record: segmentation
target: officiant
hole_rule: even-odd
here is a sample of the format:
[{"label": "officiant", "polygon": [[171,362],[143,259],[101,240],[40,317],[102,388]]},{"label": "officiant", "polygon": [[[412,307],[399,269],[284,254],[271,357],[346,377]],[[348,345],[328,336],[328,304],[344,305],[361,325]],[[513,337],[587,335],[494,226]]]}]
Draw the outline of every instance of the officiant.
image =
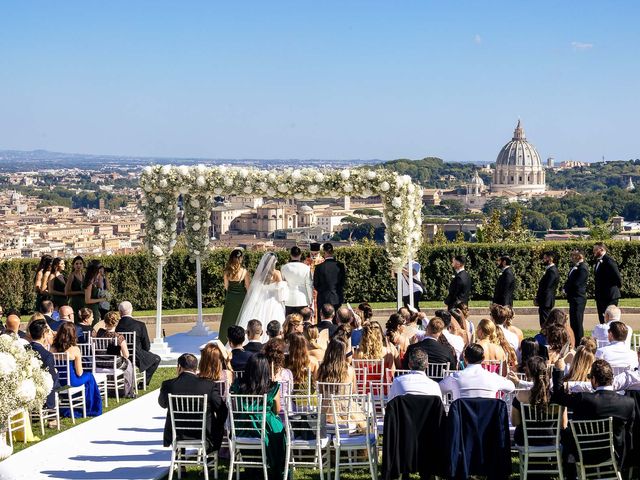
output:
[{"label": "officiant", "polygon": [[312,305],[313,299],[313,285],[310,267],[301,261],[302,250],[297,246],[293,246],[290,250],[290,261],[281,267],[282,280],[287,282],[287,293],[285,303],[285,313],[287,316],[293,313],[300,313],[301,309]]},{"label": "officiant", "polygon": [[[420,277],[421,267],[420,263],[414,260],[411,266],[411,274],[409,273],[410,269],[408,262],[402,269],[402,299],[405,307],[410,307],[410,296],[412,293],[413,297],[413,307],[418,311],[420,311],[419,304],[424,292],[424,288]],[[413,276],[413,292],[410,294],[409,283],[409,274]]]}]

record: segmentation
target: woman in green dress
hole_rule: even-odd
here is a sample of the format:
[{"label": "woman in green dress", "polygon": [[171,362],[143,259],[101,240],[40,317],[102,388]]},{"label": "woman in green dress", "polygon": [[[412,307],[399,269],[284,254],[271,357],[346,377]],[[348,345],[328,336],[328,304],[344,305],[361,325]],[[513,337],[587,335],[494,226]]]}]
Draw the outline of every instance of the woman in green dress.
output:
[{"label": "woman in green dress", "polygon": [[65,293],[69,300],[69,305],[73,308],[74,314],[74,320],[76,324],[80,324],[80,319],[79,310],[85,307],[85,293],[82,286],[84,281],[84,269],[85,265],[84,260],[81,256],[76,256],[73,260],[72,264],[73,270],[67,279],[65,287]]},{"label": "woman in green dress", "polygon": [[247,270],[242,267],[243,251],[241,248],[235,248],[230,254],[229,258],[224,270],[223,280],[226,293],[223,312],[219,329],[219,334],[218,338],[223,344],[227,344],[227,329],[231,326],[235,325],[246,294],[250,283],[250,276]]},{"label": "woman in green dress", "polygon": [[102,282],[100,271],[101,266],[99,262],[95,261],[90,262],[82,284],[84,292],[84,300],[86,307],[92,310],[93,314],[93,320],[92,327],[101,320],[99,307],[100,303],[106,301],[106,298],[100,297],[99,294],[100,286]]},{"label": "woman in green dress", "polygon": [[65,291],[66,281],[63,274],[65,267],[65,263],[64,258],[56,257],[52,263],[48,284],[48,290],[52,301],[56,310],[68,304],[68,300]]},{"label": "woman in green dress", "polygon": [[[282,421],[278,414],[280,410],[280,402],[279,383],[273,380],[269,361],[264,353],[260,352],[251,356],[248,361],[243,375],[231,386],[231,393],[243,395],[267,395],[266,430],[265,444],[269,479],[282,479],[285,471],[285,433]],[[250,419],[253,428],[244,429],[236,434],[243,437],[261,437],[261,416],[247,408],[246,419]]]}]

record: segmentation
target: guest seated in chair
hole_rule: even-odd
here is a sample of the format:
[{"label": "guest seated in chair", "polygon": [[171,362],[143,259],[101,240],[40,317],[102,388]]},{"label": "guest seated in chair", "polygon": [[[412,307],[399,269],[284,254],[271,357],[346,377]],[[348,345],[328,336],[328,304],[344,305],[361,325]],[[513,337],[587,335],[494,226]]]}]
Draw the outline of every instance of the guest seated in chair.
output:
[{"label": "guest seated in chair", "polygon": [[228,342],[231,348],[231,364],[233,371],[237,372],[240,371],[244,371],[248,360],[254,353],[244,350],[243,345],[245,341],[245,332],[244,328],[238,325],[230,326],[227,331]]},{"label": "guest seated in chair", "polygon": [[389,391],[388,400],[389,402],[397,396],[409,394],[412,395],[432,395],[441,398],[441,391],[438,383],[426,376],[426,371],[428,367],[428,356],[422,349],[413,349],[408,354],[408,365],[412,372],[398,376],[394,379]]},{"label": "guest seated in chair", "polygon": [[[163,382],[161,386],[158,401],[159,405],[164,408],[169,408],[169,394],[178,395],[207,395],[207,410],[206,435],[209,453],[219,449],[222,441],[224,426],[228,412],[226,405],[219,394],[215,384],[211,381],[197,376],[198,360],[193,354],[185,353],[178,358],[177,367],[177,377]],[[171,446],[172,440],[171,417],[167,414],[164,430],[163,441],[165,447]]]},{"label": "guest seated in chair", "polygon": [[[53,340],[53,333],[45,320],[36,320],[29,325],[29,333],[32,339],[31,346],[34,351],[40,356],[44,366],[52,376],[53,382],[53,388],[46,400],[46,406],[49,410],[55,408],[55,390],[60,387],[58,372],[55,367],[53,355],[49,352],[49,348]],[[56,427],[55,420],[49,423],[49,428]]]}]

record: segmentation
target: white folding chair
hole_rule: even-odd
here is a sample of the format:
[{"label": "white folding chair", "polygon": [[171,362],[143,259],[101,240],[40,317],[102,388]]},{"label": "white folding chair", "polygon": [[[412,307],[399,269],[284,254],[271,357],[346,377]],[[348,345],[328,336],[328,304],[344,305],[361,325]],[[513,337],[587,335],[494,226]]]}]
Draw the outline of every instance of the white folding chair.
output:
[{"label": "white folding chair", "polygon": [[631,342],[631,346],[634,351],[638,351],[640,348],[640,333],[633,333],[632,336]]},{"label": "white folding chair", "polygon": [[495,373],[502,376],[504,371],[504,362],[501,360],[484,360],[481,364],[482,368],[492,373]]},{"label": "white folding chair", "polygon": [[[585,480],[591,479],[598,480],[618,480],[622,479],[616,460],[613,439],[612,417],[606,419],[596,420],[570,421],[571,430],[577,447],[579,459],[576,465],[579,480]],[[594,459],[598,459],[598,463],[592,463]]]},{"label": "white folding chair", "polygon": [[368,392],[368,387],[367,383],[368,373],[366,367],[355,367],[353,368],[356,381],[356,393],[364,394]]},{"label": "white folding chair", "polygon": [[614,376],[627,371],[631,369],[631,366],[629,365],[625,366],[612,366],[612,371]]},{"label": "white folding chair", "polygon": [[604,340],[598,339],[597,342],[597,347],[600,348],[604,347],[609,345],[610,343],[608,339]]},{"label": "white folding chair", "polygon": [[78,346],[80,348],[82,357],[82,364],[83,370],[91,371],[98,386],[104,401],[104,406],[108,408],[108,383],[107,374],[96,372],[95,350],[92,343],[79,343]]},{"label": "white folding chair", "polygon": [[[21,408],[12,411],[8,414],[6,424],[7,422],[7,432],[9,439],[9,445],[13,448],[13,433],[18,431],[22,431],[22,439],[23,443],[27,444],[27,430],[28,422],[27,424],[28,413],[25,409]],[[6,433],[2,432],[0,434],[4,435]]]},{"label": "white folding chair", "polygon": [[44,437],[45,432],[44,429],[44,422],[48,420],[55,420],[57,425],[57,430],[60,431],[60,423],[59,400],[59,393],[54,391],[54,408],[48,408],[44,405],[40,406],[40,408],[31,412],[31,417],[32,421],[39,421],[40,425],[41,433]]},{"label": "white folding chair", "polygon": [[134,391],[137,395],[138,388],[138,384],[141,382],[143,386],[143,390],[147,390],[147,385],[146,372],[139,370],[136,366],[137,357],[136,342],[136,332],[117,332],[124,336],[129,354],[129,359],[133,365],[134,371]]},{"label": "white folding chair", "polygon": [[[563,408],[555,403],[543,407],[529,404],[521,404],[521,413],[524,441],[524,445],[517,447],[520,460],[520,480],[527,480],[529,474],[544,475],[555,474],[563,478],[561,446],[560,445],[560,436]],[[530,469],[531,465],[538,468]]]},{"label": "white folding chair", "polygon": [[438,381],[443,379],[449,367],[449,363],[429,363],[427,370],[427,376],[433,380]]},{"label": "white folding chair", "polygon": [[[351,468],[355,466],[368,466],[373,480],[377,480],[377,430],[375,426],[375,413],[373,409],[370,395],[332,395],[331,400],[331,417],[326,419],[328,424],[333,424],[333,444],[335,451],[335,459],[334,476],[335,480],[340,480],[340,466],[347,466]],[[350,453],[362,451],[366,451],[367,461],[360,461]],[[343,452],[348,454],[346,461],[342,460],[341,456]]]},{"label": "white folding chair", "polygon": [[290,467],[304,466],[318,468],[321,480],[324,480],[324,470],[330,471],[330,453],[329,448],[330,438],[326,431],[326,417],[321,411],[322,395],[292,395],[284,399],[293,408],[285,410],[286,443],[287,451],[286,457],[288,461],[285,467],[285,473],[284,480],[287,480]]},{"label": "white folding chair", "polygon": [[70,377],[70,363],[68,353],[53,353],[55,367],[58,372],[60,385],[67,386],[59,391],[59,408],[69,408],[72,421],[75,425],[75,408],[82,408],[82,417],[86,419],[86,402],[84,385],[74,387],[68,384]]},{"label": "white folding chair", "polygon": [[[370,390],[369,385],[374,382],[378,383],[386,381],[385,376],[384,359],[353,359],[352,363],[355,370],[356,370],[357,388],[358,393],[367,394]],[[364,369],[365,376],[361,379],[358,379],[358,374],[357,376],[358,369]],[[364,388],[360,388],[362,384]]]},{"label": "white folding chair", "polygon": [[110,345],[117,345],[117,337],[111,338],[93,338],[94,352],[96,364],[96,372],[106,374],[107,378],[107,388],[115,391],[116,402],[119,403],[120,395],[119,390],[125,388],[124,371],[117,368],[118,355],[112,355],[108,353]]},{"label": "white folding chair", "polygon": [[204,472],[204,479],[208,480],[208,460],[215,454],[207,455],[206,423],[207,417],[207,395],[178,395],[168,394],[169,410],[172,432],[171,461],[168,480],[172,480],[174,469],[178,470],[178,478],[181,478],[180,466],[185,465],[202,465]]},{"label": "white folding chair", "polygon": [[407,369],[396,369],[393,373],[394,378],[395,378],[402,375],[408,374],[413,372],[413,370]]},{"label": "white folding chair", "polygon": [[384,421],[389,392],[392,383],[390,382],[371,383],[371,397],[376,417],[376,424],[377,432],[380,436],[384,430]]},{"label": "white folding chair", "polygon": [[239,466],[251,468],[262,468],[264,479],[268,480],[267,460],[265,443],[266,435],[267,395],[241,395],[229,394],[227,398],[230,424],[229,448],[230,452],[229,469],[229,480],[232,480],[234,471],[239,479]]}]

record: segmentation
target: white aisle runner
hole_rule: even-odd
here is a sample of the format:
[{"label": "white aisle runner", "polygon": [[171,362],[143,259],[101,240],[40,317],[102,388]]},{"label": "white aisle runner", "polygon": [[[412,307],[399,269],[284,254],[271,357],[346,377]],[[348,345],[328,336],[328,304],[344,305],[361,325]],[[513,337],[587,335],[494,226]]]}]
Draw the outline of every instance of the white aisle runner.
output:
[{"label": "white aisle runner", "polygon": [[[170,459],[170,449],[161,447],[166,411],[157,404],[158,390],[147,394],[125,405],[36,444],[0,462],[0,480],[73,479],[111,480],[154,480],[161,477],[167,473]],[[34,425],[34,434],[39,434],[39,425]]]}]

